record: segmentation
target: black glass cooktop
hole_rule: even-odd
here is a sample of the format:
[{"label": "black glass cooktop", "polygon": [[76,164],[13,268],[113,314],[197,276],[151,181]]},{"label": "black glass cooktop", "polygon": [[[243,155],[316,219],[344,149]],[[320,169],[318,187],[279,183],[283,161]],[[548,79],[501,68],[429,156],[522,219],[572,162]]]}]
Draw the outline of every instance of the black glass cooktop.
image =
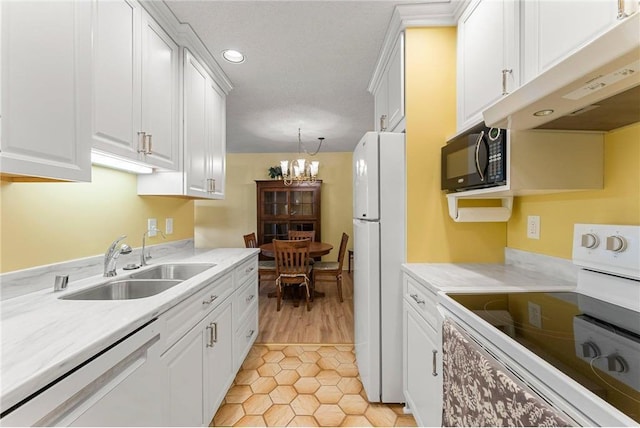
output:
[{"label": "black glass cooktop", "polygon": [[640,313],[577,293],[568,292],[529,293],[447,294],[453,299],[585,387],[608,402],[634,420],[640,422]]}]

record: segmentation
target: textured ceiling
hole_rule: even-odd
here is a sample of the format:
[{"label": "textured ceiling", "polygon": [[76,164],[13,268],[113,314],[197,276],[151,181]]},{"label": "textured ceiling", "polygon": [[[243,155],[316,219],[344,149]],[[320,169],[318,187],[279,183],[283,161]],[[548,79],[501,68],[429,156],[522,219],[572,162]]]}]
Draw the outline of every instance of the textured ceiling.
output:
[{"label": "textured ceiling", "polygon": [[[367,90],[396,1],[190,1],[170,0],[165,2],[180,21],[190,24],[235,86],[227,97],[227,151],[236,153],[293,152],[298,151],[297,136],[298,128],[302,129],[302,139],[311,151],[315,149],[318,137],[326,137],[322,151],[352,151],[362,135],[374,127],[373,97]],[[220,58],[223,49],[236,49],[247,55],[244,64],[229,64]]]}]

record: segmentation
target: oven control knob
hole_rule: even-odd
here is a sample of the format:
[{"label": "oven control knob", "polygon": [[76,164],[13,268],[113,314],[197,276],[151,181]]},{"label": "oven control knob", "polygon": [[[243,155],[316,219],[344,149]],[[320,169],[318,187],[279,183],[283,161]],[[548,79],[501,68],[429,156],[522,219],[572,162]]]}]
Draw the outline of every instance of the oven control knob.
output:
[{"label": "oven control knob", "polygon": [[612,372],[623,373],[628,371],[628,365],[626,361],[620,356],[616,354],[612,354],[607,356],[608,366],[608,371]]},{"label": "oven control knob", "polygon": [[606,240],[606,249],[617,253],[622,252],[627,248],[627,243],[624,237],[617,235],[613,236],[608,236]]},{"label": "oven control knob", "polygon": [[596,344],[590,341],[589,341],[582,343],[582,353],[584,358],[596,358],[600,356],[600,351]]},{"label": "oven control knob", "polygon": [[599,244],[599,240],[598,236],[592,233],[586,233],[581,236],[581,246],[584,247],[591,249],[596,248]]}]

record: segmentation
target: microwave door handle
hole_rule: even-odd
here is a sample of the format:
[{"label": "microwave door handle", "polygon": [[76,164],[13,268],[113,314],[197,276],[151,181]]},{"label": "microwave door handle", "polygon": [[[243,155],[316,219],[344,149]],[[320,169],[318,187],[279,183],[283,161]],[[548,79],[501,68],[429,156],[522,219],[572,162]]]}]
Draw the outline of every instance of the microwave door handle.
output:
[{"label": "microwave door handle", "polygon": [[481,131],[476,142],[475,147],[475,162],[477,171],[480,177],[481,181],[484,181],[485,179],[482,169],[480,166],[479,152],[484,133],[484,131]]}]

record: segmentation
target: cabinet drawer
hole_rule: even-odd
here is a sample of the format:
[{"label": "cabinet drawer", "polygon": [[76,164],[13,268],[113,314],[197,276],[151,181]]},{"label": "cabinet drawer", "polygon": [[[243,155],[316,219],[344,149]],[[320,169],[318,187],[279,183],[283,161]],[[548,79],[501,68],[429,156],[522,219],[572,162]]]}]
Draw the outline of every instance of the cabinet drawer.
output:
[{"label": "cabinet drawer", "polygon": [[235,333],[234,338],[234,370],[238,370],[242,364],[252,345],[256,340],[258,333],[258,304],[256,300],[250,308],[250,314]]},{"label": "cabinet drawer", "polygon": [[257,274],[258,270],[258,260],[257,256],[254,256],[237,267],[236,267],[234,271],[235,277],[235,284],[236,288],[242,286],[247,280],[250,277]]},{"label": "cabinet drawer", "polygon": [[254,302],[258,300],[258,284],[257,275],[255,275],[247,281],[234,295],[233,308],[234,329],[236,329],[242,324],[250,310],[251,309],[257,310],[253,304]]},{"label": "cabinet drawer", "polygon": [[202,318],[226,299],[233,292],[233,278],[232,273],[229,273],[213,281],[206,287],[167,312],[164,317],[165,323],[165,350],[179,339],[191,328],[199,322]]},{"label": "cabinet drawer", "polygon": [[411,277],[405,274],[403,279],[404,285],[404,297],[408,304],[412,307],[430,324],[433,329],[438,330],[438,318],[436,304],[436,296]]}]

